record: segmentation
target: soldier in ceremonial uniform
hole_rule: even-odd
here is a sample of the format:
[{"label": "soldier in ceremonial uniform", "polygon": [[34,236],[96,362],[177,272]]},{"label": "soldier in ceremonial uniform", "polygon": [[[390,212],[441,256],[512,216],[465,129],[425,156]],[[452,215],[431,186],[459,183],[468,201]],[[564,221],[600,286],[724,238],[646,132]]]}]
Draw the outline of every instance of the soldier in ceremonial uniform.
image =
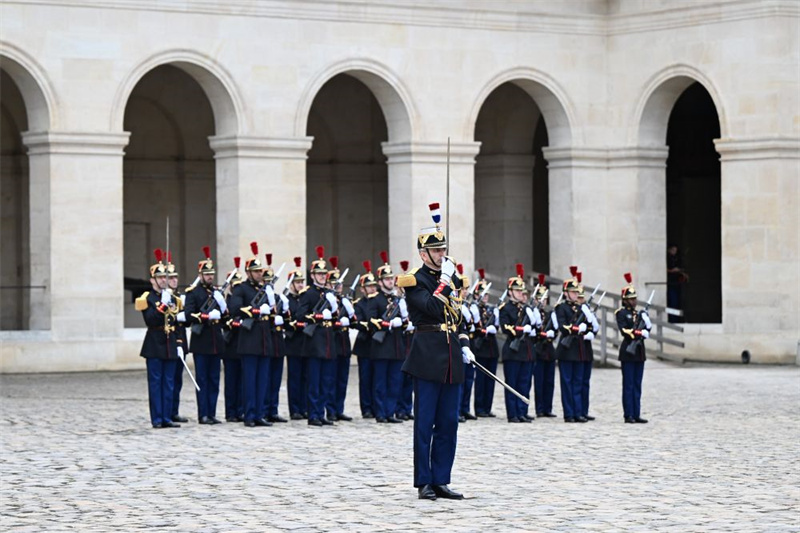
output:
[{"label": "soldier in ceremonial uniform", "polygon": [[301,296],[306,289],[304,272],[301,266],[301,257],[294,257],[295,268],[289,274],[289,283],[284,291],[289,303],[289,311],[292,318],[286,330],[285,340],[287,360],[287,394],[291,421],[307,418],[307,392],[305,359],[303,350],[304,336],[302,332],[303,322],[299,310]]},{"label": "soldier in ceremonial uniform", "polygon": [[[534,310],[527,305],[528,292],[524,279],[524,266],[518,263],[516,267],[517,275],[508,279],[507,287],[509,299],[500,307],[499,320],[502,329],[506,334],[506,340],[502,349],[504,375],[506,383],[523,396],[529,397],[530,387],[528,375],[532,373],[532,369],[535,359],[533,336],[538,323]],[[509,391],[505,391],[505,400],[508,422],[513,423],[523,423],[530,422],[535,418],[528,415],[525,403]]]},{"label": "soldier in ceremonial uniform", "polygon": [[242,374],[244,405],[244,425],[248,427],[273,425],[266,418],[265,408],[266,402],[266,395],[269,385],[270,358],[273,352],[269,320],[274,300],[274,293],[271,302],[269,296],[272,291],[271,287],[263,284],[264,268],[258,257],[258,246],[256,242],[251,242],[252,257],[245,262],[246,280],[234,287],[231,299],[231,314],[240,321],[238,350],[242,363]]},{"label": "soldier in ceremonial uniform", "polygon": [[[469,363],[464,363],[464,369],[465,379],[460,391],[459,410],[459,422],[465,422],[468,420],[475,420],[478,418],[471,413],[469,405],[472,397],[472,390],[475,378],[475,366]],[[465,301],[462,305],[462,316],[467,327],[470,340],[470,346],[475,334],[478,320],[473,316],[471,306],[467,306],[466,298],[469,288],[469,279],[463,272],[463,264],[456,264],[457,275],[461,283],[460,297]],[[477,317],[477,306],[474,311]]]},{"label": "soldier in ceremonial uniform", "polygon": [[582,273],[577,271],[576,276],[579,286],[579,292],[578,299],[583,315],[583,321],[589,326],[584,335],[583,339],[586,358],[583,362],[583,377],[581,389],[581,407],[580,411],[581,415],[589,421],[595,420],[595,417],[589,415],[590,381],[594,362],[592,342],[599,331],[599,323],[594,314],[586,302],[584,286],[582,282]]},{"label": "soldier in ceremonial uniform", "polygon": [[349,376],[350,362],[352,351],[349,332],[351,325],[351,321],[355,319],[355,309],[349,298],[343,296],[343,286],[340,272],[338,266],[338,257],[334,256],[329,259],[332,267],[329,273],[329,282],[339,303],[338,318],[335,323],[333,333],[336,358],[333,371],[334,375],[334,385],[332,393],[327,396],[329,400],[326,406],[327,419],[334,421],[352,421],[352,417],[344,413],[344,407]]},{"label": "soldier in ceremonial uniform", "polygon": [[381,257],[384,263],[377,270],[379,291],[372,309],[373,315],[369,317],[373,328],[373,332],[370,356],[373,366],[373,404],[377,423],[402,423],[395,415],[402,386],[402,374],[401,370],[406,354],[404,331],[406,325],[401,317],[402,306],[406,305],[405,301],[398,296],[395,286],[395,276],[388,262],[388,254],[383,250]]},{"label": "soldier in ceremonial uniform", "polygon": [[637,294],[630,273],[626,273],[625,278],[627,285],[621,291],[622,305],[615,313],[618,328],[623,338],[619,353],[622,373],[622,399],[624,418],[625,423],[648,423],[646,419],[641,418],[641,388],[646,357],[644,343],[645,339],[649,338],[652,324],[646,310],[637,311]]},{"label": "soldier in ceremonial uniform", "polygon": [[[268,323],[271,336],[271,343],[272,347],[270,360],[269,385],[265,398],[266,404],[264,410],[267,420],[274,423],[284,423],[288,420],[278,415],[280,386],[281,386],[286,348],[284,336],[285,324],[290,320],[289,301],[285,295],[279,294],[274,297],[274,303],[271,307]],[[272,267],[272,254],[265,255],[266,263],[264,274],[264,282],[274,288],[275,278],[275,273]]]},{"label": "soldier in ceremonial uniform", "polygon": [[[498,307],[488,305],[489,295],[486,291],[487,284],[484,269],[478,269],[480,279],[474,289],[473,296],[474,302],[471,309],[475,331],[471,340],[471,347],[478,363],[496,375],[499,358],[499,350],[496,337],[500,325]],[[478,418],[495,417],[491,410],[493,401],[495,381],[479,371],[475,377],[474,391],[475,397],[474,404],[475,414]]]},{"label": "soldier in ceremonial uniform", "polygon": [[403,371],[414,377],[414,486],[418,488],[418,498],[433,500],[437,498],[462,499],[463,495],[449,488],[457,441],[459,388],[464,379],[462,363],[475,361],[469,346],[469,338],[463,325],[460,309],[461,302],[451,295],[460,288],[460,281],[455,275],[455,262],[446,257],[447,243],[445,235],[440,226],[439,204],[430,204],[434,226],[421,231],[418,237],[417,246],[423,265],[399,277],[399,284],[405,291],[410,321],[417,327]]},{"label": "soldier in ceremonial uniform", "polygon": [[[582,392],[584,363],[588,358],[583,337],[588,330],[588,324],[581,320],[582,315],[578,299],[580,290],[579,284],[575,276],[564,281],[562,289],[565,295],[565,301],[558,305],[555,311],[561,337],[556,353],[558,361],[560,378],[562,404],[565,422],[570,423],[578,422],[583,423],[588,421],[582,414]],[[578,267],[572,267],[573,276]]]},{"label": "soldier in ceremonial uniform", "polygon": [[364,296],[354,303],[356,321],[351,324],[359,331],[352,351],[357,357],[359,381],[359,400],[362,418],[369,419],[374,418],[375,408],[373,398],[373,369],[371,353],[372,326],[369,318],[378,315],[379,311],[376,298],[378,294],[377,280],[372,272],[371,261],[367,260],[362,263],[365,273],[360,276],[359,285]]},{"label": "soldier in ceremonial uniform", "polygon": [[[224,371],[225,417],[227,422],[244,422],[244,411],[241,357],[238,352],[239,331],[241,323],[239,317],[233,317],[229,315],[224,332],[226,343],[225,353],[222,355]],[[231,306],[232,290],[244,280],[239,271],[241,257],[234,257],[235,268],[231,282],[224,294],[230,312]]]},{"label": "soldier in ceremonial uniform", "polygon": [[[396,412],[396,418],[403,420],[413,420],[413,380],[411,376],[401,371],[402,377],[400,396],[397,403]],[[401,307],[401,318],[406,325],[403,332],[403,336],[405,347],[405,355],[408,356],[415,329],[414,325],[408,318],[408,311],[404,293],[402,288],[396,287],[402,300]],[[401,269],[404,275],[408,271],[409,261],[400,261]]]},{"label": "soldier in ceremonial uniform", "polygon": [[182,342],[175,330],[175,315],[179,312],[178,306],[167,285],[167,270],[163,263],[163,251],[158,248],[155,252],[157,262],[150,267],[150,279],[152,290],[144,293],[135,300],[135,309],[142,312],[147,329],[140,354],[146,360],[150,417],[153,428],[175,428],[181,425],[171,420],[175,369],[179,355],[183,350]]},{"label": "soldier in ceremonial uniform", "polygon": [[306,325],[304,329],[305,337],[304,352],[308,358],[307,365],[308,392],[307,396],[308,414],[308,425],[315,426],[331,425],[335,423],[325,417],[326,397],[334,387],[333,378],[335,367],[335,351],[333,333],[334,321],[333,314],[338,311],[338,300],[328,285],[328,273],[327,264],[324,258],[324,247],[317,245],[316,250],[318,258],[310,264],[310,276],[312,283],[301,297],[299,312]]},{"label": "soldier in ceremonial uniform", "polygon": [[215,417],[219,392],[221,360],[226,348],[222,331],[224,326],[223,317],[228,315],[227,302],[218,287],[214,285],[216,270],[213,262],[210,257],[210,247],[203,247],[205,258],[198,263],[199,282],[194,286],[187,289],[185,316],[186,321],[192,325],[192,335],[190,349],[194,357],[197,382],[200,390],[196,392],[199,423],[211,425],[222,423]]},{"label": "soldier in ceremonial uniform", "polygon": [[[175,375],[173,393],[173,399],[171,421],[181,423],[188,422],[188,418],[179,415],[180,397],[182,389],[183,380],[184,364],[175,364]],[[186,294],[180,294],[179,287],[179,276],[176,268],[172,261],[172,253],[168,252],[167,264],[168,284],[169,289],[172,291],[173,297],[179,299],[181,308],[185,307]],[[179,357],[185,358],[184,350],[189,347],[185,324],[185,316],[180,314],[176,316],[184,318],[184,320],[176,320],[176,333],[181,341],[181,348],[179,351]]]},{"label": "soldier in ceremonial uniform", "polygon": [[[556,417],[552,412],[555,378],[556,357],[553,342],[555,335],[558,330],[558,323],[554,311],[544,313],[542,326],[538,329],[535,346],[536,352],[536,360],[534,364],[534,388],[536,416],[542,418]],[[539,286],[534,296],[536,302],[545,310],[548,303],[548,289],[545,285],[545,274],[539,274]]]}]

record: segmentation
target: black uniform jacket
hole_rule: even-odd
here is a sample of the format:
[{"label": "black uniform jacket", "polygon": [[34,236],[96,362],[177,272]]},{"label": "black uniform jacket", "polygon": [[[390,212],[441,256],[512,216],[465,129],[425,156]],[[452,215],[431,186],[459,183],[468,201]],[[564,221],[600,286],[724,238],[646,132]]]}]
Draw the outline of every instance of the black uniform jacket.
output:
[{"label": "black uniform jacket", "polygon": [[[578,315],[582,316],[582,312],[577,302],[562,302],[557,306],[555,311],[562,339],[568,336],[575,337],[568,348],[564,343],[563,340],[559,342],[556,355],[559,360],[566,361],[587,361],[591,360],[591,354],[587,353],[586,346],[583,335],[572,330],[572,325],[579,320]],[[588,332],[591,324],[586,323]],[[581,318],[581,321],[585,322],[585,319]]]},{"label": "black uniform jacket", "polygon": [[287,297],[289,301],[289,310],[292,318],[290,323],[287,324],[285,342],[287,356],[296,357],[303,357],[303,352],[304,336],[302,330],[304,329],[297,323],[304,324],[304,318],[299,314],[301,294],[306,291],[308,287],[304,287],[302,291],[297,294],[289,293]]},{"label": "black uniform jacket", "polygon": [[[381,324],[382,319],[385,315],[390,302],[394,305],[398,305],[398,298],[392,296],[388,297],[383,292],[379,292],[373,300],[375,302],[371,309],[373,314],[369,318],[371,324],[375,331],[379,331],[384,330],[386,334],[382,343],[378,342],[373,335],[370,351],[370,358],[378,360],[404,360],[406,355],[405,339],[403,334],[404,327],[390,329]],[[399,309],[396,314],[399,318]]]},{"label": "black uniform jacket", "polygon": [[[224,326],[224,314],[221,320],[211,320],[200,314],[201,308],[212,295],[216,287],[199,284],[188,289],[186,293],[186,306],[184,310],[187,324],[202,324],[202,331],[198,334],[193,332],[191,338],[190,351],[195,354],[218,355],[223,355],[225,351],[225,344],[222,331]],[[213,309],[220,310],[215,300]]]},{"label": "black uniform jacket", "polygon": [[230,316],[232,294],[229,294],[226,299],[229,311],[229,315],[225,323],[225,327],[228,331],[226,339],[226,346],[223,358],[228,359],[239,360],[238,346],[240,325],[240,319]]},{"label": "black uniform jacket", "polygon": [[[640,312],[639,312],[624,305],[615,311],[617,325],[623,339],[620,347],[619,356],[619,360],[623,362],[631,362],[646,361],[646,356],[644,342],[643,338],[634,332],[640,329],[648,329],[640,319]],[[641,339],[633,354],[628,352],[628,346],[636,339]]]},{"label": "black uniform jacket", "polygon": [[492,306],[488,306],[482,303],[477,303],[481,319],[479,324],[476,325],[476,330],[472,336],[471,343],[473,352],[476,358],[493,359],[499,357],[499,351],[496,336],[496,334],[490,334],[486,333],[486,328],[492,324],[499,329],[499,326],[495,322],[495,318]]},{"label": "black uniform jacket", "polygon": [[258,309],[251,309],[251,303],[254,297],[258,293],[259,287],[249,280],[245,280],[234,287],[231,298],[230,309],[231,315],[236,319],[242,320],[250,318],[254,318],[252,327],[249,331],[243,327],[239,327],[239,337],[237,350],[240,355],[274,356],[268,316],[262,317],[258,313]]},{"label": "black uniform jacket", "polygon": [[354,305],[356,321],[351,324],[353,328],[358,329],[358,334],[353,349],[353,353],[358,357],[369,358],[371,349],[371,337],[374,330],[374,326],[370,321],[371,317],[380,316],[376,298],[379,294],[373,293],[362,298],[356,301]]},{"label": "black uniform jacket", "polygon": [[[556,335],[558,334],[557,323],[551,319],[551,315],[555,313],[552,310],[543,316],[543,323],[537,336],[537,340],[535,344],[537,361],[549,362],[556,360],[555,348],[553,344]],[[547,331],[554,331],[554,339],[549,339],[545,335]]]},{"label": "black uniform jacket", "polygon": [[135,308],[142,312],[147,329],[140,355],[145,358],[172,359],[177,359],[177,347],[183,343],[175,329],[175,317],[170,315],[165,323],[165,314],[168,308],[161,303],[160,293],[153,291],[147,291],[135,300]]},{"label": "black uniform jacket", "polygon": [[301,296],[300,301],[298,319],[304,320],[306,324],[317,324],[312,336],[304,335],[304,342],[303,353],[308,357],[331,359],[336,356],[333,331],[334,320],[325,320],[321,318],[322,310],[326,309],[330,310],[330,304],[325,299],[324,293],[329,291],[312,285]]},{"label": "black uniform jacket", "polygon": [[[517,325],[527,324],[528,322],[524,304],[512,301],[507,301],[501,306],[499,316],[502,330],[506,335],[506,339],[502,349],[502,353],[503,361],[516,361],[531,362],[535,360],[535,352],[533,339],[528,333],[516,330]],[[511,344],[516,338],[520,338],[519,349],[515,351],[511,349]]]},{"label": "black uniform jacket", "polygon": [[[337,321],[334,327],[333,344],[334,342],[334,351],[338,357],[350,357],[352,353],[352,349],[350,337],[350,326],[343,326]],[[350,320],[352,326],[352,320],[355,320],[347,316],[347,312],[341,304],[341,299],[339,296],[339,306],[338,313],[339,317],[346,317]],[[334,313],[335,318],[336,313]]]},{"label": "black uniform jacket", "polygon": [[[469,346],[469,339],[465,325],[460,314],[460,305],[450,304],[449,296],[454,288],[461,288],[461,283],[457,276],[437,295],[433,295],[439,284],[439,271],[423,266],[399,277],[398,283],[405,291],[409,315],[409,319],[417,328],[412,338],[412,344],[402,370],[413,377],[439,383],[459,384],[464,382],[464,365],[460,348]],[[444,329],[445,322],[451,325],[450,332]]]}]

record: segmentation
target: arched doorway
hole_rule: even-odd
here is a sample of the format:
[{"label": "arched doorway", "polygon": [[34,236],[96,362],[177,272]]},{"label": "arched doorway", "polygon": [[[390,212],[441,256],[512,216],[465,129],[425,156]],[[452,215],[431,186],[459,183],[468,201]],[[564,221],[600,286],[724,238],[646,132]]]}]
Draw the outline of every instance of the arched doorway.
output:
[{"label": "arched doorway", "polygon": [[683,321],[690,323],[722,323],[721,166],[713,142],[720,137],[720,120],[712,97],[701,83],[695,81],[681,93],[674,105],[669,118],[666,139],[669,150],[666,173],[667,245],[677,247],[677,258],[671,259],[687,272],[688,278],[675,272],[668,274],[668,305],[684,310]]},{"label": "arched doorway", "polygon": [[215,117],[207,94],[194,77],[182,69],[172,65],[163,65],[152,69],[140,79],[133,89],[125,107],[124,129],[131,133],[123,164],[124,188],[124,265],[126,292],[125,326],[141,327],[141,317],[133,310],[132,301],[146,286],[147,268],[153,261],[152,250],[157,247],[166,248],[166,223],[169,216],[170,234],[170,248],[184,283],[190,283],[196,275],[195,265],[203,245],[216,246],[216,197],[215,164],[208,137],[215,134]]},{"label": "arched doorway", "polygon": [[306,210],[307,224],[306,253],[312,258],[315,245],[324,245],[331,255],[338,255],[343,266],[353,268],[366,259],[376,260],[381,250],[389,250],[388,168],[381,143],[389,140],[387,124],[381,105],[370,87],[357,78],[347,74],[338,74],[325,83],[316,94],[308,114],[306,134],[314,138],[307,162]]}]

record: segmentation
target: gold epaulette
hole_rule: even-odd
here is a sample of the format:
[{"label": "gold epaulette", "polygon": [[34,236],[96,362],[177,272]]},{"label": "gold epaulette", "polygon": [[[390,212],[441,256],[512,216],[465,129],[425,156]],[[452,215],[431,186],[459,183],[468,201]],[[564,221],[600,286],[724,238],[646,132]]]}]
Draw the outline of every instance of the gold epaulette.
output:
[{"label": "gold epaulette", "polygon": [[374,293],[365,295],[367,299],[371,299],[377,296],[379,294],[376,292]]},{"label": "gold epaulette", "polygon": [[625,308],[621,307],[615,310],[615,315],[624,309]]},{"label": "gold epaulette", "polygon": [[498,310],[503,309],[503,307],[509,302],[505,301],[498,307]]},{"label": "gold epaulette", "polygon": [[145,291],[140,297],[136,298],[135,303],[135,311],[143,311],[147,309],[148,303],[147,299],[149,295],[149,291]]},{"label": "gold epaulette", "polygon": [[397,286],[403,288],[416,286],[417,281],[415,276],[412,274],[403,274],[398,276],[397,282]]},{"label": "gold epaulette", "polygon": [[187,293],[193,290],[198,286],[196,285],[189,285],[184,291],[184,293]]},{"label": "gold epaulette", "polygon": [[300,295],[304,293],[308,290],[309,290],[310,286],[307,285],[305,286],[296,294]]}]

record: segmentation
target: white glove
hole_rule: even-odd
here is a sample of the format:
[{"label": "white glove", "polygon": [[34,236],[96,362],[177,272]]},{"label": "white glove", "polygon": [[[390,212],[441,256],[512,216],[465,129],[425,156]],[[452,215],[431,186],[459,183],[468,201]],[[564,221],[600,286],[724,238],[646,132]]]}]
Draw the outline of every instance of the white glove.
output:
[{"label": "white glove", "polygon": [[407,304],[405,298],[401,298],[399,301],[398,305],[400,310],[400,314],[403,319],[407,319],[408,315],[408,311]]},{"label": "white glove", "polygon": [[523,328],[523,333],[526,334],[530,334],[531,330],[532,332],[532,327],[530,324],[526,324]]},{"label": "white glove", "polygon": [[461,308],[461,312],[463,319],[464,317],[465,322],[470,323],[472,322],[472,316],[469,310],[466,305],[462,305]]},{"label": "white glove", "polygon": [[592,341],[595,337],[594,333],[590,331],[584,337],[584,339],[588,341]]},{"label": "white glove", "polygon": [[440,282],[444,283],[449,284],[456,270],[456,265],[452,261],[448,259],[444,259],[441,269],[440,278]]},{"label": "white glove", "polygon": [[555,336],[555,332],[552,330],[548,330],[546,333],[546,337],[549,339],[553,339]]},{"label": "white glove", "polygon": [[329,303],[331,307],[331,311],[335,313],[338,309],[338,302],[336,297],[334,293],[332,292],[326,292],[325,297],[326,299]]},{"label": "white glove", "polygon": [[497,332],[497,330],[495,326],[494,325],[490,325],[486,327],[486,333],[489,334],[496,334]]},{"label": "white glove", "polygon": [[534,309],[534,313],[535,319],[534,325],[538,327],[542,325],[542,317],[540,312],[539,309]]},{"label": "white glove", "polygon": [[279,296],[282,303],[282,307],[284,312],[288,311],[290,307],[290,304],[288,299],[284,294],[280,294]]},{"label": "white glove", "polygon": [[326,309],[325,308],[322,312],[323,319],[326,320],[330,320],[332,319],[332,315],[330,310]]},{"label": "white glove", "polygon": [[471,364],[475,362],[475,357],[469,347],[462,347],[461,352],[462,350],[462,359],[465,364]]},{"label": "white glove", "polygon": [[350,322],[349,318],[345,316],[340,318],[340,325],[344,327],[346,327],[350,326]]},{"label": "white glove", "polygon": [[221,318],[221,314],[219,310],[218,309],[214,309],[208,313],[208,319],[211,320],[220,320]]},{"label": "white glove", "polygon": [[185,294],[181,294],[179,298],[181,303],[182,307],[185,307],[186,296]]},{"label": "white glove", "polygon": [[178,346],[177,349],[177,354],[180,359],[184,361],[185,361],[185,354],[183,348],[180,346]]},{"label": "white glove", "polygon": [[182,323],[186,321],[186,319],[185,312],[181,311],[176,316],[176,318],[177,322]]},{"label": "white glove", "polygon": [[259,308],[259,313],[262,315],[269,315],[271,311],[270,305],[266,304],[262,304]]},{"label": "white glove", "polygon": [[[348,298],[343,298],[342,301],[342,305],[347,313],[348,317],[353,317],[355,313],[354,308],[352,304]],[[402,309],[401,307],[401,311],[402,313]]]},{"label": "white glove", "polygon": [[652,328],[652,324],[649,316],[648,313],[643,311],[641,314],[641,317],[644,322],[647,329],[651,329]]},{"label": "white glove", "polygon": [[476,331],[476,329],[474,325],[470,325],[469,332],[472,333]]},{"label": "white glove", "polygon": [[474,323],[479,323],[481,318],[479,309],[477,305],[473,303],[470,307],[470,311],[472,316],[472,319]]},{"label": "white glove", "polygon": [[592,329],[595,333],[598,332],[599,332],[600,327],[599,322],[596,317],[592,317],[591,326],[592,324]]},{"label": "white glove", "polygon": [[170,305],[172,302],[172,296],[169,290],[165,289],[161,291],[161,303],[165,305]]},{"label": "white glove", "polygon": [[498,308],[494,308],[493,313],[494,317],[495,325],[499,325],[499,310]]},{"label": "white glove", "polygon": [[280,326],[284,325],[284,320],[282,316],[280,315],[276,315],[274,318],[274,322],[275,326]]},{"label": "white glove", "polygon": [[650,332],[647,330],[642,330],[642,336],[644,339],[648,339],[650,335]]},{"label": "white glove", "polygon": [[274,307],[275,305],[275,294],[273,289],[271,285],[267,285],[265,292],[267,296],[267,300],[268,302],[270,307]]},{"label": "white glove", "polygon": [[227,311],[227,304],[224,297],[219,290],[214,290],[213,295],[214,300],[215,300],[219,307],[221,312],[224,313]]},{"label": "white glove", "polygon": [[397,328],[402,326],[402,319],[399,317],[394,317],[390,322],[390,329]]},{"label": "white glove", "polygon": [[581,305],[581,309],[583,313],[587,319],[587,321],[592,322],[593,317],[594,319],[594,314],[586,303],[585,303]]},{"label": "white glove", "polygon": [[556,315],[555,311],[551,311],[551,324],[553,328],[557,329],[559,328],[559,324]]},{"label": "white glove", "polygon": [[416,329],[413,323],[409,322],[408,325],[405,330],[407,333],[411,333]]},{"label": "white glove", "polygon": [[532,308],[526,306],[525,309],[526,314],[528,318],[529,323],[533,325],[537,324],[536,323],[535,315]]},{"label": "white glove", "polygon": [[578,327],[578,332],[580,333],[584,333],[587,329],[587,327],[585,323],[581,323]]},{"label": "white glove", "polygon": [[537,333],[537,331],[536,330],[532,328],[529,334],[530,337],[535,337]]}]

